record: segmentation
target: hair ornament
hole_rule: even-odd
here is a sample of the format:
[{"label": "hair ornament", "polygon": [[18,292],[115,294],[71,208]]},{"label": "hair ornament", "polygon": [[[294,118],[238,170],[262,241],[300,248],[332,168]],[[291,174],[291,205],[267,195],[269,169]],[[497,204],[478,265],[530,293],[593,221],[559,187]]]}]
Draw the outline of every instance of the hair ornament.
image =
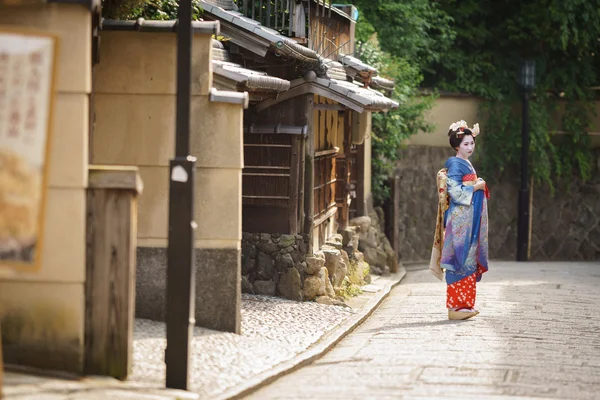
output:
[{"label": "hair ornament", "polygon": [[476,137],[480,132],[479,124],[477,123],[471,128],[469,128],[467,123],[463,120],[460,120],[450,125],[449,130],[449,134],[454,133],[458,136],[462,136],[464,133],[464,129],[469,129],[472,133],[472,137]]}]

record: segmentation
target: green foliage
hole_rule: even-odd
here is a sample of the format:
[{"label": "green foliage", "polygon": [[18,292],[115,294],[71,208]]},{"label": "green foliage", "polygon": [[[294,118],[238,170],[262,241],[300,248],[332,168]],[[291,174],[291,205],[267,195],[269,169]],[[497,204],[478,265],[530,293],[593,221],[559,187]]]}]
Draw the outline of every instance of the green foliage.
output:
[{"label": "green foliage", "polygon": [[[103,0],[103,17],[109,19],[134,20],[139,18],[143,18],[149,20],[173,20],[177,19],[178,5],[178,0]],[[202,12],[202,9],[198,0],[192,0],[192,20],[199,20]]]},{"label": "green foliage", "polygon": [[417,91],[422,78],[419,68],[415,63],[403,58],[398,58],[382,51],[375,39],[370,41],[358,43],[358,56],[365,62],[378,68],[380,75],[391,78],[395,81],[395,88],[392,98],[400,103],[400,107],[385,114],[379,113],[373,115],[372,128],[372,191],[376,204],[382,204],[389,196],[389,188],[387,181],[399,157],[399,150],[406,139],[420,131],[429,131],[433,128],[425,119],[425,112],[431,108],[434,99],[433,95],[423,96]]},{"label": "green foliage", "polygon": [[[440,55],[452,42],[454,38],[454,32],[449,27],[451,20],[448,16],[439,6],[437,1],[425,0],[354,0],[350,2],[357,6],[363,19],[375,28],[382,50],[391,54],[409,61],[413,64],[423,67],[432,62],[439,60]],[[364,41],[369,37],[363,37],[360,26],[357,29],[357,39]]]},{"label": "green foliage", "polygon": [[417,91],[423,79],[421,71],[436,62],[454,39],[454,32],[449,26],[451,20],[436,2],[428,0],[354,0],[349,2],[358,7],[360,16],[356,27],[357,49],[357,56],[366,62],[377,67],[381,76],[395,80],[395,89],[392,97],[400,103],[400,108],[387,113],[373,115],[372,189],[375,202],[381,205],[389,196],[388,179],[399,157],[399,150],[404,142],[412,135],[422,131],[430,132],[433,127],[425,120],[425,114],[432,106],[435,95],[423,96]]},{"label": "green foliage", "polygon": [[[526,58],[535,60],[537,65],[536,88],[530,103],[530,158],[532,174],[536,181],[546,183],[552,188],[555,178],[569,178],[575,173],[585,179],[589,178],[592,169],[588,134],[594,109],[593,102],[595,95],[590,88],[598,83],[600,44],[600,1],[568,0],[504,0],[443,0],[438,2],[442,10],[454,21],[453,28],[456,33],[454,44],[425,70],[425,84],[439,89],[478,95],[485,99],[480,116],[485,119],[483,138],[482,171],[489,180],[498,177],[505,169],[520,165],[521,117],[520,96],[517,86],[517,74],[521,60]],[[555,135],[558,130],[566,134]]]}]

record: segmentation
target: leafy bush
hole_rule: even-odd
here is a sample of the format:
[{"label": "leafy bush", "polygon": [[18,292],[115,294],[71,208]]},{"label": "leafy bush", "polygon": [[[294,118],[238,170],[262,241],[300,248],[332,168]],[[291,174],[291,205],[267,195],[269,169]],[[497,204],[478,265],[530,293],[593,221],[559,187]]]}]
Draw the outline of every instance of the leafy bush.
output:
[{"label": "leafy bush", "polygon": [[[108,19],[133,20],[140,18],[151,20],[176,20],[179,5],[177,0],[102,0],[103,13],[103,17]],[[192,20],[199,20],[202,12],[200,4],[197,0],[192,0]]]}]

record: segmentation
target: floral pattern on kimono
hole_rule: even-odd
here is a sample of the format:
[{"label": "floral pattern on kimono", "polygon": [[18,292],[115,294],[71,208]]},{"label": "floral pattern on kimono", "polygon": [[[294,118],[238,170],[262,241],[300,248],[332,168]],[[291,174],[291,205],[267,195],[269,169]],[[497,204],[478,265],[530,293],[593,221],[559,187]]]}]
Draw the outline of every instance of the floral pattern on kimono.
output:
[{"label": "floral pattern on kimono", "polygon": [[449,305],[451,295],[456,295],[457,288],[467,289],[464,295],[464,300],[468,299],[473,301],[461,301],[456,307],[462,306],[471,307],[475,296],[475,282],[480,281],[482,274],[488,270],[488,224],[487,201],[489,194],[487,187],[482,191],[475,191],[473,186],[477,180],[476,172],[469,162],[457,157],[450,157],[446,163],[447,173],[447,190],[450,201],[449,206],[444,215],[444,239],[440,263],[445,272],[446,283],[449,285],[448,300]]}]

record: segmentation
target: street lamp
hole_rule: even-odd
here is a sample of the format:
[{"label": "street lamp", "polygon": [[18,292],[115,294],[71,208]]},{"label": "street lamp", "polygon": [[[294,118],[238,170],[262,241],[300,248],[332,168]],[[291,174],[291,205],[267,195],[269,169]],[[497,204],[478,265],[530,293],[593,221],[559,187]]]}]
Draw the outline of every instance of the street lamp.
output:
[{"label": "street lamp", "polygon": [[524,60],[521,65],[518,81],[522,96],[522,141],[521,164],[521,187],[519,192],[518,215],[517,246],[517,261],[529,261],[529,224],[530,220],[529,209],[529,201],[530,195],[528,165],[529,145],[529,96],[535,86],[535,62],[531,60]]}]

